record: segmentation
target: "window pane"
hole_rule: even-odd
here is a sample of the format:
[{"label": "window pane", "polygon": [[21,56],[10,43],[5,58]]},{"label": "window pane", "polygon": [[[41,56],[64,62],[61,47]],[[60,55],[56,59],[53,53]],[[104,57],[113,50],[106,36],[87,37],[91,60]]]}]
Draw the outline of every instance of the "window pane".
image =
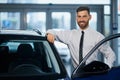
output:
[{"label": "window pane", "polygon": [[69,12],[52,12],[52,28],[56,28],[65,29],[70,29],[71,24],[70,26],[70,24],[71,16]]},{"label": "window pane", "polygon": [[110,6],[104,6],[104,14],[110,14]]},{"label": "window pane", "polygon": [[0,15],[0,29],[19,29],[20,27],[20,13],[18,12],[1,12]]},{"label": "window pane", "polygon": [[118,17],[118,33],[120,33],[120,23],[119,25],[120,19],[120,14]]},{"label": "window pane", "polygon": [[120,0],[118,0],[118,14],[120,14]]},{"label": "window pane", "polygon": [[94,12],[89,13],[93,16],[92,17],[90,21],[90,25],[93,29],[97,30],[97,14],[98,13]]},{"label": "window pane", "polygon": [[0,0],[0,3],[7,3],[7,0]]},{"label": "window pane", "polygon": [[37,29],[41,31],[41,32],[45,32],[46,28],[46,13],[44,12],[31,12],[27,13],[27,29]]},{"label": "window pane", "polygon": [[104,31],[106,36],[110,34],[110,16],[105,16],[104,19],[104,26],[105,24]]}]

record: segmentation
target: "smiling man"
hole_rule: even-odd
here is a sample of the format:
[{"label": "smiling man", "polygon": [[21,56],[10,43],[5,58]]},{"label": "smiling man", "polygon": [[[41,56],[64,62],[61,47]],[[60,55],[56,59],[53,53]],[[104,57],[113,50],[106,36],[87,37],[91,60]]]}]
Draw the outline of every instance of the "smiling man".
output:
[{"label": "smiling man", "polygon": [[[79,61],[83,59],[82,58],[86,56],[86,55],[98,42],[104,38],[104,36],[100,33],[99,32],[94,30],[89,26],[89,22],[92,17],[90,14],[90,11],[88,7],[84,7],[84,6],[82,7],[78,7],[76,11],[76,20],[79,27],[79,29],[68,30],[60,31],[56,31],[52,30],[52,29],[47,31],[47,38],[49,42],[54,43],[54,39],[55,40],[65,43],[68,47],[70,51],[71,55],[71,59],[74,67],[75,68],[78,66],[81,61]],[[99,53],[100,52],[103,54],[106,59],[106,63],[111,67],[112,67],[114,62],[116,58],[116,57],[113,51],[107,43],[103,45],[95,52],[95,53],[91,55],[89,59],[87,60],[86,64],[90,63],[92,61],[98,60],[98,56],[97,56]],[[81,47],[82,44],[82,49]],[[81,38],[82,36],[82,40]],[[84,42],[81,42],[82,41]]]}]

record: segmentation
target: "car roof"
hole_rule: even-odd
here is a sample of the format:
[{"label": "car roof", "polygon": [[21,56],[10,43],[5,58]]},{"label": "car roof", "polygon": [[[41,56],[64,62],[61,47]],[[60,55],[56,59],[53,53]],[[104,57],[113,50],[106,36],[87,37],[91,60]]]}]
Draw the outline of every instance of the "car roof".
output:
[{"label": "car roof", "polygon": [[40,34],[36,31],[34,30],[0,30],[0,34],[11,34],[15,35],[13,34],[18,35],[34,35],[38,36],[42,34]]},{"label": "car roof", "polygon": [[[22,39],[26,40],[24,39],[29,40],[39,40],[44,39],[44,41],[46,37],[45,36],[41,34],[42,33],[37,30],[0,30],[0,38],[5,40],[9,40],[12,39],[10,40],[14,39],[19,40],[24,40]],[[4,38],[3,39],[3,37],[4,37]]]}]

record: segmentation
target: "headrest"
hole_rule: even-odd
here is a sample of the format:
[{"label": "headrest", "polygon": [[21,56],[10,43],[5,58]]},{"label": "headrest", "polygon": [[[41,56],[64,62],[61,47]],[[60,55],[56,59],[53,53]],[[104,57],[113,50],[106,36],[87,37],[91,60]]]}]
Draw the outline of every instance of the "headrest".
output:
[{"label": "headrest", "polygon": [[18,47],[17,52],[19,55],[20,56],[25,57],[29,57],[33,55],[33,50],[31,45],[29,44],[20,44]]}]

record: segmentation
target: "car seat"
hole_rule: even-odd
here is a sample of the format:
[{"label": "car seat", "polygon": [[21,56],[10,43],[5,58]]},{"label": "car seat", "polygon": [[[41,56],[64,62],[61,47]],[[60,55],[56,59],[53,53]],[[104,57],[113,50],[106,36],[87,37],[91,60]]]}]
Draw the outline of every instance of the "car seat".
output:
[{"label": "car seat", "polygon": [[31,58],[33,55],[33,50],[31,45],[29,44],[21,44],[18,46],[17,53],[18,57],[21,58]]},{"label": "car seat", "polygon": [[[29,44],[21,44],[18,46],[16,59],[13,59],[15,60],[11,63],[10,72],[15,72],[16,71],[16,67],[17,67],[24,64],[28,64],[32,66],[33,65],[37,66],[40,65],[40,63],[37,63],[36,59],[35,61],[33,50],[31,45]],[[18,67],[17,70],[18,72]],[[39,62],[40,62],[40,61],[39,60]],[[22,67],[23,67],[23,66],[22,65]],[[39,66],[39,67],[40,67],[41,66]]]}]

